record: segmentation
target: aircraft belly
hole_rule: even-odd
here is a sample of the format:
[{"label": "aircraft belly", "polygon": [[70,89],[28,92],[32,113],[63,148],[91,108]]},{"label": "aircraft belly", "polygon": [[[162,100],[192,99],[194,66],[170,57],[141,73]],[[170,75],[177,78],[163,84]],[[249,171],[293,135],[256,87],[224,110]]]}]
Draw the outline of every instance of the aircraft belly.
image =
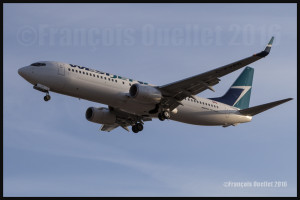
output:
[{"label": "aircraft belly", "polygon": [[176,114],[171,114],[171,119],[177,121],[190,124],[198,125],[202,125],[213,126],[222,125],[226,123],[226,114],[221,112],[217,111],[206,110],[199,107],[189,106],[185,105],[183,106],[179,106],[178,109],[178,113]]},{"label": "aircraft belly", "polygon": [[230,114],[227,109],[225,112],[224,110],[216,111],[204,110],[198,107],[188,106],[184,105],[186,106],[180,106],[179,105],[177,114],[171,114],[171,119],[177,121],[190,124],[199,125],[213,126],[224,125],[232,125],[240,123],[250,122],[252,118],[248,116],[239,115],[233,112],[236,112],[232,110]]}]

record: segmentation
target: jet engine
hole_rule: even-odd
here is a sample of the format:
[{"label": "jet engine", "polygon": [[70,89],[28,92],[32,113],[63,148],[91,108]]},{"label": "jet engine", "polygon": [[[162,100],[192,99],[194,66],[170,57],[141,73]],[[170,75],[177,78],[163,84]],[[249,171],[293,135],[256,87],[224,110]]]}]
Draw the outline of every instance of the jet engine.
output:
[{"label": "jet engine", "polygon": [[152,86],[137,84],[138,83],[134,84],[130,87],[129,93],[131,97],[142,103],[158,103],[161,101],[162,95],[160,91],[156,88]]},{"label": "jet engine", "polygon": [[116,115],[113,113],[108,109],[103,107],[97,108],[93,107],[89,107],[86,111],[86,113],[85,115],[87,120],[95,123],[104,124],[114,124],[116,121]]}]

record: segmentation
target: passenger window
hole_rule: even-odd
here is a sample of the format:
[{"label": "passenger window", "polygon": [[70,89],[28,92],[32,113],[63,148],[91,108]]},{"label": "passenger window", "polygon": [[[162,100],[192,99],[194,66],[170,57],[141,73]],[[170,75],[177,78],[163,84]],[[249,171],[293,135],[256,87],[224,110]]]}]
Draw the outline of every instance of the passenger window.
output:
[{"label": "passenger window", "polygon": [[74,72],[74,69],[72,69],[72,72]]},{"label": "passenger window", "polygon": [[95,77],[95,74],[93,74],[93,77]]},{"label": "passenger window", "polygon": [[76,70],[76,73],[78,73],[78,70]]},{"label": "passenger window", "polygon": [[82,73],[85,74],[85,72]]},{"label": "passenger window", "polygon": [[68,71],[70,71],[70,68],[68,68]]},{"label": "passenger window", "polygon": [[99,78],[99,75],[97,75],[97,78]]}]

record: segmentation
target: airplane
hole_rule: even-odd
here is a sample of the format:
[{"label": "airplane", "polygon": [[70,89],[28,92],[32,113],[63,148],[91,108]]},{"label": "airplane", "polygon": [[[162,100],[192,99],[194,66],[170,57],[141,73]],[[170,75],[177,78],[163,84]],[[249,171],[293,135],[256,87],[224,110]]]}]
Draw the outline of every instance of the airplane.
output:
[{"label": "airplane", "polygon": [[[292,100],[292,98],[288,98],[273,102],[252,107],[249,106],[254,70],[248,65],[267,56],[270,52],[274,38],[272,37],[265,49],[258,53],[251,56],[232,63],[197,75],[164,85],[158,86],[108,73],[81,66],[59,62],[47,61],[40,61],[18,69],[18,73],[27,81],[32,84],[34,89],[46,93],[44,100],[49,102],[50,98],[49,91],[107,105],[109,107],[89,107],[86,111],[85,116],[88,121],[100,124],[102,124],[100,130],[109,132],[118,127],[122,127],[129,132],[129,126],[131,126],[133,132],[137,133],[143,130],[144,126],[144,122],[157,118],[162,121],[168,119],[189,124],[211,126],[224,126],[222,127],[234,126],[251,121],[253,116],[286,102]],[[212,87],[220,82],[220,78],[243,67],[246,67],[229,89],[223,96],[215,98],[202,98],[196,95],[208,89],[208,90],[215,91]]]}]

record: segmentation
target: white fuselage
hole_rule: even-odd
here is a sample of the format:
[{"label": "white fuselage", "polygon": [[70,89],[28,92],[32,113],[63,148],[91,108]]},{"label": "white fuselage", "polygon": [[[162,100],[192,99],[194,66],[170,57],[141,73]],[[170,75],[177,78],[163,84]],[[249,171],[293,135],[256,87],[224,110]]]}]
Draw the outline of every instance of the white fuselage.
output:
[{"label": "white fuselage", "polygon": [[[27,81],[34,85],[37,84],[41,84],[48,87],[50,91],[103,104],[105,104],[129,113],[139,115],[149,115],[148,111],[155,108],[155,104],[147,104],[137,101],[129,96],[129,90],[132,84],[137,83],[151,85],[142,82],[94,70],[83,67],[57,62],[44,62],[47,66],[27,66],[20,69],[19,72]],[[181,103],[171,114],[171,119],[177,121],[190,124],[201,125],[224,125],[222,126],[234,125],[251,121],[252,117],[240,115],[237,108],[218,102],[203,98],[195,97],[195,99],[189,98],[184,99]],[[150,117],[157,117],[157,114],[155,114]]]}]

